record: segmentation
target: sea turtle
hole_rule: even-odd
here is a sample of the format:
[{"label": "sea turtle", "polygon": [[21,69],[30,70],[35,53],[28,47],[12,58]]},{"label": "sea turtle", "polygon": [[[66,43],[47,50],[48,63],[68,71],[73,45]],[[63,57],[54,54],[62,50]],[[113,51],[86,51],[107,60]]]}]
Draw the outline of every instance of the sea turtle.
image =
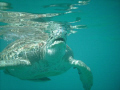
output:
[{"label": "sea turtle", "polygon": [[0,54],[0,68],[2,71],[3,69],[5,73],[19,78],[23,80],[40,81],[46,81],[51,80],[47,77],[58,75],[61,74],[65,72],[72,67],[77,69],[80,76],[80,80],[81,80],[83,84],[84,90],[90,90],[93,83],[93,77],[90,68],[84,63],[80,60],[75,60],[73,57],[73,53],[69,46],[67,45],[66,44],[67,31],[63,30],[54,30],[50,36],[51,37],[48,37],[44,35],[41,37],[31,37],[17,40],[12,43],[5,48]]}]

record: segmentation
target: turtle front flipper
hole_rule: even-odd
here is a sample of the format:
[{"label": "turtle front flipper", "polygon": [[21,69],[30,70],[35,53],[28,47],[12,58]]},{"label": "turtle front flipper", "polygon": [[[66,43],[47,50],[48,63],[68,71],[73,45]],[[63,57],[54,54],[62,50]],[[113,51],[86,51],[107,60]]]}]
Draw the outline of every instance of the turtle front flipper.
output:
[{"label": "turtle front flipper", "polygon": [[13,60],[15,59],[11,60],[0,60],[0,69],[11,68],[21,66],[27,65],[31,65],[30,61],[29,60],[19,59]]},{"label": "turtle front flipper", "polygon": [[90,69],[86,64],[79,60],[74,60],[71,56],[70,61],[73,67],[77,68],[78,72],[80,76],[80,79],[82,82],[84,90],[90,90],[93,84],[93,77],[92,73]]}]

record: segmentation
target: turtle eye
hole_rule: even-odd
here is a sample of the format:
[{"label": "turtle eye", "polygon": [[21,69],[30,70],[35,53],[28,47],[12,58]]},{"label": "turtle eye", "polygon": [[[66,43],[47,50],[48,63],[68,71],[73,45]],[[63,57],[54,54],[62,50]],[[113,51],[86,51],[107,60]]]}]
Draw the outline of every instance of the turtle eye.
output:
[{"label": "turtle eye", "polygon": [[50,36],[49,35],[49,39],[52,39],[54,37]]},{"label": "turtle eye", "polygon": [[54,37],[49,38],[52,39]]},{"label": "turtle eye", "polygon": [[68,33],[65,33],[65,37],[67,34]]}]

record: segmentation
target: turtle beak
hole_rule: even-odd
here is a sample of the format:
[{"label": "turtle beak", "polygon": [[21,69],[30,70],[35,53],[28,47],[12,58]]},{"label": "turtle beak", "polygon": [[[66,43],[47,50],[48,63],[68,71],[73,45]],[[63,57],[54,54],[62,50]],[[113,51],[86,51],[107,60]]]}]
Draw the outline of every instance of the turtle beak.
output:
[{"label": "turtle beak", "polygon": [[67,35],[67,31],[63,30],[64,29],[60,29],[58,30],[54,30],[53,33],[54,38],[55,36],[54,41],[61,41],[66,42]]},{"label": "turtle beak", "polygon": [[49,40],[53,42],[52,43],[56,41],[57,42],[58,41],[65,42],[66,44],[67,36],[67,31],[63,30],[54,30],[50,36]]},{"label": "turtle beak", "polygon": [[65,46],[67,38],[67,31],[63,30],[59,29],[61,30],[56,30],[52,31],[52,32],[47,42],[48,46],[48,47],[52,47],[58,45],[62,46],[63,44]]},{"label": "turtle beak", "polygon": [[58,38],[53,41],[61,41],[65,42],[67,41],[63,38]]}]

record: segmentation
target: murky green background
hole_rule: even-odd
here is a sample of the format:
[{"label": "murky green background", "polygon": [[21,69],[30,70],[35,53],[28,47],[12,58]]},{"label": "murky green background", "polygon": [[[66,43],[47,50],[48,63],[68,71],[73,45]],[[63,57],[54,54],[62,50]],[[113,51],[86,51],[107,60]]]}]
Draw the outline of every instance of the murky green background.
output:
[{"label": "murky green background", "polygon": [[[68,37],[67,43],[72,49],[73,50],[75,59],[77,59],[81,60],[87,64],[91,69],[93,74],[94,82],[93,86],[91,90],[120,90],[120,1],[118,0],[91,0],[88,5],[80,6],[80,14],[77,15],[81,17],[81,22],[78,23],[81,24],[87,25],[88,28],[79,30],[76,34],[73,34]],[[0,90],[83,90],[82,83],[80,82],[78,74],[76,69],[70,69],[69,71],[61,75],[53,77],[50,78],[53,80],[46,82],[36,82],[24,81],[14,77],[4,74],[1,70],[0,73]],[[3,0],[1,1],[6,1],[12,3],[13,5],[13,11],[18,11],[23,12],[21,11],[28,12],[34,12],[32,13],[41,12],[45,12],[40,10],[35,8],[40,8],[38,2],[41,0],[22,0],[20,1],[24,1],[19,3],[15,0]],[[0,41],[0,50],[2,51],[5,46],[6,46],[8,42],[1,40]],[[70,18],[75,16],[71,14],[68,19],[72,19]],[[57,0],[54,1],[57,3]],[[24,5],[28,5],[28,7],[26,6]]]}]

